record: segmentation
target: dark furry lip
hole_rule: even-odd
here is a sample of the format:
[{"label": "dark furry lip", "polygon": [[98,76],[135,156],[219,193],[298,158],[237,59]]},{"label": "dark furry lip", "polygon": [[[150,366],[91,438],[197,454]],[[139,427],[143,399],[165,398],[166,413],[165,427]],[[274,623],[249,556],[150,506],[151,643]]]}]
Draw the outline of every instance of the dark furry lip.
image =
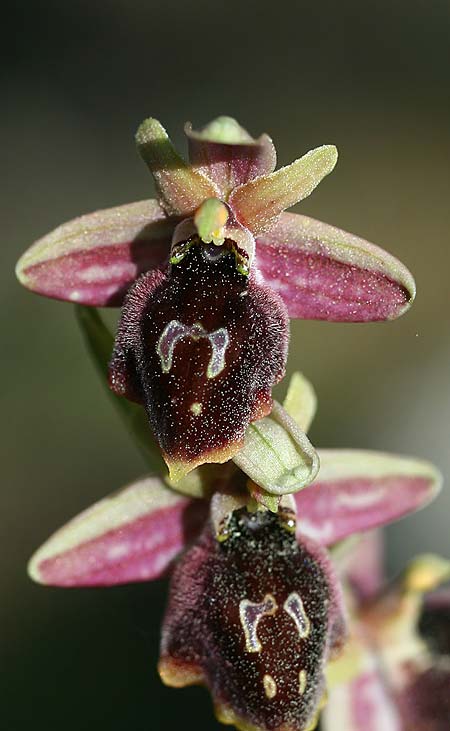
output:
[{"label": "dark furry lip", "polygon": [[110,368],[110,383],[114,391],[144,405],[152,428],[175,479],[204,462],[225,462],[241,447],[248,423],[269,413],[272,407],[271,388],[284,376],[288,336],[288,317],[281,299],[267,287],[242,274],[237,264],[235,247],[226,244],[220,257],[211,259],[203,255],[203,247],[196,242],[184,248],[182,257],[165,269],[143,275],[132,288],[123,307]]}]

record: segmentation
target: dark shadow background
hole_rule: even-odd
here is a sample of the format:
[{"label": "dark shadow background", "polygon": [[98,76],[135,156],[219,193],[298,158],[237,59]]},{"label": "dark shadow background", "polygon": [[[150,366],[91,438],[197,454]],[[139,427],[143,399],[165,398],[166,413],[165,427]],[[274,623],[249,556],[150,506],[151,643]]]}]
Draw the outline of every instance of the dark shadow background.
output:
[{"label": "dark shadow background", "polygon": [[[390,324],[352,325],[294,322],[289,369],[300,368],[316,383],[321,407],[311,435],[316,445],[376,448],[427,457],[450,473],[449,447],[449,211],[449,73],[450,7],[447,0],[299,1],[269,3],[133,0],[28,1],[3,8],[1,145],[2,175],[1,362],[2,465],[1,512],[1,727],[9,730],[108,731],[191,728],[218,729],[203,689],[172,691],[161,686],[154,670],[166,587],[164,582],[106,590],[62,591],[34,586],[25,575],[27,557],[54,529],[94,501],[143,473],[144,465],[117,418],[84,351],[71,306],[40,299],[19,288],[12,275],[15,260],[32,241],[60,223],[83,212],[147,197],[151,192],[150,178],[134,150],[133,133],[144,116],[160,117],[179,145],[185,119],[199,126],[221,113],[235,116],[255,135],[267,130],[274,137],[282,165],[320,143],[337,143],[341,156],[337,169],[299,209],[373,240],[401,258],[417,276],[418,298],[409,315]],[[449,519],[450,493],[447,488],[430,509],[388,530],[389,565],[396,570],[415,552],[435,550],[450,555]]]}]

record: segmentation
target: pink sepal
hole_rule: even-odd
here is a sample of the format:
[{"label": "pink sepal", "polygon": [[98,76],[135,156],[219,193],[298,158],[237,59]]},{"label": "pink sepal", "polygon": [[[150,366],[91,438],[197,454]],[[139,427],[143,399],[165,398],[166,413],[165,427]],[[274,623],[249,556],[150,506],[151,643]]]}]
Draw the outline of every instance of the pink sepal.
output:
[{"label": "pink sepal", "polygon": [[185,132],[188,138],[190,161],[194,168],[213,181],[216,185],[222,198],[226,199],[233,189],[259,176],[273,172],[276,165],[276,154],[274,146],[269,136],[265,134],[255,141],[248,135],[248,141],[243,141],[239,143],[231,143],[217,142],[206,137],[203,133],[194,131],[189,122],[185,126]]},{"label": "pink sepal", "polygon": [[403,264],[382,249],[342,230],[302,215],[285,213],[269,232],[257,238],[256,255],[257,267],[265,282],[278,292],[287,306],[290,318],[296,318],[348,322],[363,322],[394,319],[404,313],[413,302],[415,295],[415,284],[412,276]]},{"label": "pink sepal", "polygon": [[164,575],[179,552],[197,535],[206,517],[207,510],[205,501],[190,499],[169,490],[159,478],[151,477],[134,483],[115,494],[100,501],[68,523],[50,538],[33,556],[29,565],[29,575],[39,583],[57,586],[91,586],[112,585],[156,579]]},{"label": "pink sepal", "polygon": [[441,477],[438,471],[429,463],[409,458],[375,452],[354,450],[319,450],[320,470],[317,479],[305,489],[295,494],[298,517],[297,528],[300,535],[309,535],[322,545],[328,546],[349,535],[366,531],[395,521],[421,508],[434,498],[440,487]]},{"label": "pink sepal", "polygon": [[167,260],[170,252],[170,242],[174,224],[166,216],[156,201],[148,200],[95,212],[65,223],[35,243],[19,260],[16,270],[19,280],[25,287],[38,294],[53,298],[91,306],[119,306],[129,287],[142,272],[158,267]]}]

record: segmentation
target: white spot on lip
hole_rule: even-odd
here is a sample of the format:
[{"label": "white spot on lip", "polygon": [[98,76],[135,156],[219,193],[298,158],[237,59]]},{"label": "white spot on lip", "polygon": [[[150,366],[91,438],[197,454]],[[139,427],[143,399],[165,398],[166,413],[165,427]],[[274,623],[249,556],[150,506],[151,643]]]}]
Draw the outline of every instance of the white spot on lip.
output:
[{"label": "white spot on lip", "polygon": [[306,688],[307,680],[307,674],[306,672],[303,668],[299,673],[299,694],[302,696]]},{"label": "white spot on lip", "polygon": [[263,683],[266,696],[269,700],[275,697],[277,693],[277,686],[276,682],[270,674],[265,674],[263,678]]}]

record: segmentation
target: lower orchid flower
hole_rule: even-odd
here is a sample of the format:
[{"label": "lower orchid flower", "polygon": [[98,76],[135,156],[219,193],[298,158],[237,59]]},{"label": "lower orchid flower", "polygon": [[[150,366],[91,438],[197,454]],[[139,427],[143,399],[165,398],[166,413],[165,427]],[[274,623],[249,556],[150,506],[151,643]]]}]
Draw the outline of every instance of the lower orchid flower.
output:
[{"label": "lower orchid flower", "polygon": [[[196,498],[174,492],[162,477],[150,476],[101,501],[62,528],[40,548],[30,562],[30,574],[37,582],[58,586],[99,586],[151,580],[171,573],[170,597],[163,624],[159,670],[163,683],[177,687],[200,683],[210,690],[218,719],[245,731],[311,731],[317,725],[320,712],[326,703],[326,678],[348,637],[340,584],[331,559],[346,538],[391,522],[423,506],[434,497],[440,485],[440,474],[427,462],[372,452],[320,450],[321,470],[310,485],[293,494],[287,494],[288,484],[294,485],[298,466],[285,469],[279,491],[271,480],[280,472],[272,465],[280,457],[280,433],[287,430],[268,416],[251,438],[256,448],[265,442],[273,453],[260,451],[257,469],[249,457],[253,451],[243,448],[242,470],[231,462],[224,467],[210,466],[212,472],[203,480],[212,496]],[[297,373],[283,406],[277,406],[286,419],[298,420],[298,428],[306,431],[314,414],[315,398],[311,386]],[[270,492],[254,480],[261,473]],[[188,475],[180,485],[197,488]]]},{"label": "lower orchid flower", "polygon": [[276,152],[267,134],[255,140],[233,119],[221,116],[196,133],[188,124],[189,165],[176,153],[164,128],[156,119],[145,119],[137,133],[137,147],[155,179],[158,199],[111,208],[71,221],[39,240],[19,260],[16,272],[23,285],[38,294],[90,306],[123,306],[110,366],[110,385],[114,392],[143,406],[174,481],[203,463],[223,463],[238,453],[243,445],[248,425],[272,412],[272,387],[283,377],[286,365],[289,317],[352,322],[395,319],[408,309],[415,296],[414,278],[401,263],[381,249],[339,229],[285,210],[307,197],[336,164],[338,154],[333,144],[319,147],[276,172]]},{"label": "lower orchid flower", "polygon": [[[346,593],[350,610],[350,639],[339,659],[329,665],[327,674],[331,687],[327,706],[321,718],[321,731],[359,731],[363,727],[369,731],[447,731],[450,727],[450,645],[448,641],[448,632],[450,612],[450,595],[448,590],[435,591],[441,583],[450,580],[450,562],[433,555],[417,557],[395,581],[386,584],[383,580],[380,535],[376,532],[366,536],[347,562],[344,572],[347,578]],[[372,569],[368,575],[367,566]]]}]

